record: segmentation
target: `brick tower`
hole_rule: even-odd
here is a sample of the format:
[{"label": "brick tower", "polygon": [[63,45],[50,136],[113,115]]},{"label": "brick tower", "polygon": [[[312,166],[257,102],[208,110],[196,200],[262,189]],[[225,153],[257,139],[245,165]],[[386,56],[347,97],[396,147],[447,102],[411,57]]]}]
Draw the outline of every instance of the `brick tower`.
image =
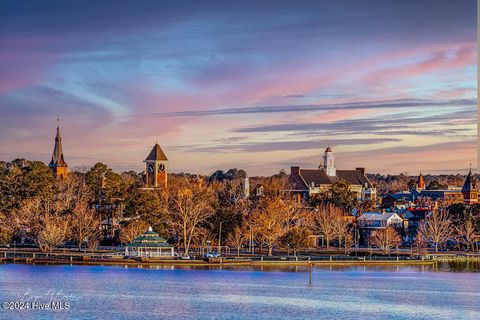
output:
[{"label": "brick tower", "polygon": [[146,166],[146,188],[160,188],[166,191],[167,185],[168,161],[167,157],[161,148],[157,142],[145,160]]}]

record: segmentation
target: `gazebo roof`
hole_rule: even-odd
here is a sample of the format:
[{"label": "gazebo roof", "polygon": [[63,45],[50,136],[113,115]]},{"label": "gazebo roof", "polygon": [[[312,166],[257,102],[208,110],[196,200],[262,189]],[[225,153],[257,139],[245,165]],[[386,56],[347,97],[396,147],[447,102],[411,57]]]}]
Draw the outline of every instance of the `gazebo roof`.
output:
[{"label": "gazebo roof", "polygon": [[173,246],[167,243],[153,243],[147,242],[149,243],[143,242],[134,243],[127,244],[127,247],[131,247],[152,248],[173,248]]},{"label": "gazebo roof", "polygon": [[168,244],[166,239],[159,236],[158,233],[154,232],[150,226],[148,230],[148,231],[139,236],[133,240],[133,242],[127,245],[127,247],[131,247],[154,248],[161,248],[159,247],[168,248],[172,248],[173,246],[169,244]]},{"label": "gazebo roof", "polygon": [[145,235],[138,236],[140,237],[135,238],[133,242],[158,242],[165,243],[167,240],[161,237],[154,235],[156,236],[148,236],[144,234]]}]

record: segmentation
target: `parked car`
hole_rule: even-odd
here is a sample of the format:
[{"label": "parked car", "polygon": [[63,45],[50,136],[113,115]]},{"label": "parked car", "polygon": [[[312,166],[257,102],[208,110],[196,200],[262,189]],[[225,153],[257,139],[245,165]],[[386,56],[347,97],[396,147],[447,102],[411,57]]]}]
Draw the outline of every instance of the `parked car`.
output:
[{"label": "parked car", "polygon": [[218,253],[214,251],[204,254],[204,258],[208,259],[209,258],[219,258],[221,255]]}]

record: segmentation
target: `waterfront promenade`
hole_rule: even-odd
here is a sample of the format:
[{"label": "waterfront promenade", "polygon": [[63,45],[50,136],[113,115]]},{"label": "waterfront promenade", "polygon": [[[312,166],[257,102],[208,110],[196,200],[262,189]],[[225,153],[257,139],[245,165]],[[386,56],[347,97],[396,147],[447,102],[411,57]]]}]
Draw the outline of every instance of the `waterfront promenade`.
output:
[{"label": "waterfront promenade", "polygon": [[100,251],[95,253],[72,251],[58,251],[49,253],[32,250],[0,250],[0,262],[9,263],[44,264],[100,265],[129,265],[133,266],[150,265],[191,266],[212,266],[225,265],[230,266],[293,265],[301,265],[306,266],[313,265],[338,266],[385,265],[430,265],[438,261],[448,261],[452,260],[465,261],[480,261],[480,256],[476,255],[438,254],[428,254],[412,256],[406,255],[392,255],[388,256],[378,255],[367,255],[317,254],[293,256],[283,255],[270,256],[260,255],[245,255],[238,257],[233,255],[219,258],[202,259],[201,256],[191,256],[189,260],[181,257],[167,258],[126,258],[120,253],[104,252]]}]

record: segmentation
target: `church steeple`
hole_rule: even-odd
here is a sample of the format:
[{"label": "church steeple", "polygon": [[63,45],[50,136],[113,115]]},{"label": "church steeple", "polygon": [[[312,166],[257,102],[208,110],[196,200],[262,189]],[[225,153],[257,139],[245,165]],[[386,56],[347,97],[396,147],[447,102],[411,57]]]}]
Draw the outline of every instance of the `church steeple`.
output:
[{"label": "church steeple", "polygon": [[462,188],[462,193],[464,197],[464,202],[467,204],[473,204],[478,203],[478,189],[473,177],[471,169],[470,170]]},{"label": "church steeple", "polygon": [[425,190],[425,183],[424,176],[420,173],[417,180],[416,186],[416,190],[419,191]]},{"label": "church steeple", "polygon": [[[62,178],[66,176],[68,170],[68,166],[64,159],[62,144],[62,140],[61,138],[59,124],[57,124],[55,143],[54,148],[49,166],[51,169],[54,176],[58,178]],[[57,121],[58,123],[58,118]]]}]

